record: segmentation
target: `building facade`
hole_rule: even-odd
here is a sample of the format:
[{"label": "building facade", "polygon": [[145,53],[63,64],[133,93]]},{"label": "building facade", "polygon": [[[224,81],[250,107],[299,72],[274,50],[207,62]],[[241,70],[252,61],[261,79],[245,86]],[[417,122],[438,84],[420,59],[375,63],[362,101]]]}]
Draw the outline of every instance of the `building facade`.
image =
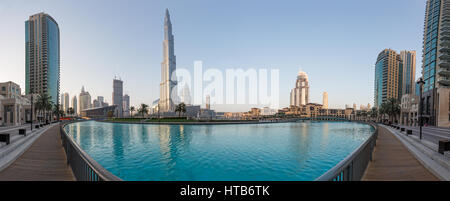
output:
[{"label": "building facade", "polygon": [[69,107],[70,107],[70,102],[69,95],[66,91],[66,93],[63,93],[62,100],[61,100],[63,108],[62,106],[62,108],[65,114],[66,113],[67,115],[68,111]]},{"label": "building facade", "polygon": [[328,93],[327,92],[323,92],[323,107],[321,108],[328,109]]},{"label": "building facade", "polygon": [[[25,123],[30,121],[31,105],[30,99],[26,98],[27,97],[21,95],[21,89],[19,85],[13,82],[9,81],[10,82],[0,83],[0,126],[14,126],[21,125]],[[35,115],[33,119],[37,119]]]},{"label": "building facade", "polygon": [[104,97],[102,96],[97,96],[97,100],[99,101],[100,107],[107,106],[105,104]]},{"label": "building facade", "polygon": [[424,123],[441,127],[450,127],[450,28],[450,2],[442,0],[427,0],[426,7],[424,29],[422,64],[422,76],[425,83],[423,87],[422,108]]},{"label": "building facade", "polygon": [[77,98],[75,95],[72,99],[72,107],[74,111],[74,115],[77,116],[78,114],[77,102]]},{"label": "building facade", "polygon": [[123,97],[123,116],[126,117],[130,117],[130,99],[129,95],[125,94]]},{"label": "building facade", "polygon": [[374,104],[376,108],[380,107],[382,103],[386,101],[390,98],[395,98],[399,100],[401,99],[402,89],[402,83],[403,63],[399,55],[394,50],[386,49],[379,53],[375,66],[374,95]]},{"label": "building facade", "polygon": [[83,86],[79,95],[79,111],[81,115],[81,111],[91,108],[91,97],[89,93],[90,92],[85,91],[85,90],[84,86]]},{"label": "building facade", "polygon": [[413,94],[415,90],[415,85],[416,65],[416,51],[409,51],[405,50],[400,52],[400,57],[403,63],[402,82],[402,95],[409,94]]},{"label": "building facade", "polygon": [[113,105],[111,106],[107,106],[95,108],[91,108],[87,109],[81,111],[81,115],[82,117],[95,118],[103,118],[112,117],[114,116],[114,112],[117,111],[117,105]]},{"label": "building facade", "polygon": [[400,123],[403,125],[410,126],[418,126],[418,113],[419,97],[414,94],[406,94],[402,96],[401,103]]},{"label": "building facade", "polygon": [[48,93],[51,97],[52,102],[59,105],[60,75],[60,35],[58,23],[50,15],[43,13],[39,13],[28,17],[30,18],[25,23],[25,84],[26,82],[25,88],[26,94],[39,94]]},{"label": "building facade", "polygon": [[119,118],[123,117],[123,81],[118,79],[113,79],[113,89],[112,98],[113,100],[112,105],[116,105],[115,117],[119,117]]},{"label": "building facade", "polygon": [[176,57],[174,53],[174,37],[172,33],[172,26],[168,9],[166,11],[164,22],[164,30],[163,53],[163,60],[161,64],[161,72],[160,95],[160,102],[159,106],[160,112],[172,112],[175,110],[176,92],[173,93],[173,90],[177,83],[176,79],[176,75],[173,73],[176,69]]},{"label": "building facade", "polygon": [[293,106],[300,106],[305,105],[309,103],[309,84],[308,77],[306,73],[302,71],[299,71],[296,82],[295,86],[296,87],[291,90],[290,97],[290,105]]}]

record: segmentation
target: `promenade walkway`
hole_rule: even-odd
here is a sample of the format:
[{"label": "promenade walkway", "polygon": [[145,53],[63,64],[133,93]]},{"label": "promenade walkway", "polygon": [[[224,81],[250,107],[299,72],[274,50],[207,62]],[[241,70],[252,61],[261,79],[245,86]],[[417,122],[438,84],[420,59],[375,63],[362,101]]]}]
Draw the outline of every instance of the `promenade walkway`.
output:
[{"label": "promenade walkway", "polygon": [[422,165],[406,148],[396,137],[385,128],[380,126],[378,136],[377,143],[373,155],[373,160],[369,164],[365,173],[362,179],[364,181],[435,181],[439,180]]},{"label": "promenade walkway", "polygon": [[59,125],[56,124],[51,127],[36,140],[27,151],[8,167],[1,172],[0,173],[0,181],[49,181],[53,180],[60,181],[71,181],[75,180],[74,176],[70,168],[67,164],[64,150],[61,144]]}]

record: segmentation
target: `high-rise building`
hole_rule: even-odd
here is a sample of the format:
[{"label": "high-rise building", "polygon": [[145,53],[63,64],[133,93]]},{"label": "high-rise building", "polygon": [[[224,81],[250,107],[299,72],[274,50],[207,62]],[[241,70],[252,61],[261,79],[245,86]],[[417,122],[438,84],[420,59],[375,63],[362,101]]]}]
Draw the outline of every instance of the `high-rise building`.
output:
[{"label": "high-rise building", "polygon": [[60,76],[60,35],[58,23],[50,15],[43,13],[39,13],[29,17],[25,24],[25,88],[26,94],[37,94],[48,93],[51,97],[51,101],[55,104],[59,104]]},{"label": "high-rise building", "polygon": [[61,101],[63,106],[62,110],[63,108],[64,113],[67,113],[69,108],[70,102],[69,103],[70,98],[69,100],[69,95],[66,91],[66,93],[63,93],[62,99]]},{"label": "high-rise building", "polygon": [[295,86],[296,87],[291,90],[290,97],[290,105],[293,106],[300,106],[305,105],[309,103],[309,84],[308,77],[306,73],[302,71],[299,71],[296,82]]},{"label": "high-rise building", "polygon": [[405,50],[400,52],[400,57],[403,63],[402,82],[402,95],[406,94],[410,94],[414,93],[415,83],[415,79],[416,55],[416,51],[407,51]]},{"label": "high-rise building", "polygon": [[64,111],[64,94],[61,94],[59,108],[59,110]]},{"label": "high-rise building", "polygon": [[386,49],[379,53],[375,66],[374,101],[375,107],[380,107],[382,103],[386,101],[390,98],[395,98],[399,100],[401,99],[402,89],[402,83],[403,63],[399,56],[394,50]]},{"label": "high-rise building", "polygon": [[93,102],[93,108],[97,108],[101,107],[99,101],[96,99],[94,99]]},{"label": "high-rise building", "polygon": [[89,93],[90,92],[85,91],[84,86],[83,86],[79,95],[79,115],[84,110],[91,108],[91,97]]},{"label": "high-rise building", "polygon": [[357,109],[357,107],[356,103],[353,103],[353,108],[356,112]]},{"label": "high-rise building", "polygon": [[325,109],[328,109],[328,93],[327,92],[323,92],[323,107],[321,108]]},{"label": "high-rise building", "polygon": [[104,101],[104,97],[102,96],[98,96],[97,99],[99,102],[100,107],[106,106]]},{"label": "high-rise building", "polygon": [[78,113],[78,111],[77,104],[78,106],[77,102],[77,98],[75,95],[72,99],[72,107],[74,111],[74,115],[77,115]]},{"label": "high-rise building", "polygon": [[163,60],[161,64],[161,72],[160,95],[160,102],[159,106],[161,112],[167,112],[174,111],[174,105],[175,99],[176,94],[172,92],[177,83],[176,78],[174,72],[176,69],[176,57],[174,53],[174,37],[172,33],[172,26],[168,9],[166,11],[164,22],[164,30],[163,53]]},{"label": "high-rise building", "polygon": [[207,95],[206,98],[206,109],[209,110],[210,110],[210,95]]},{"label": "high-rise building", "polygon": [[118,117],[123,117],[123,81],[118,79],[113,79],[113,90],[112,97],[113,101],[112,104],[117,106],[116,109],[115,116]]},{"label": "high-rise building", "polygon": [[426,5],[426,11],[424,25],[424,30],[422,64],[422,76],[425,83],[423,87],[422,107],[424,123],[442,127],[450,127],[450,34],[450,2],[441,0],[427,0]]},{"label": "high-rise building", "polygon": [[129,95],[125,94],[123,97],[123,116],[125,117],[129,117],[130,115],[130,99]]},{"label": "high-rise building", "polygon": [[180,102],[182,102],[186,104],[186,105],[190,105],[191,103],[191,99],[189,87],[187,84],[185,84],[182,91],[181,92]]}]

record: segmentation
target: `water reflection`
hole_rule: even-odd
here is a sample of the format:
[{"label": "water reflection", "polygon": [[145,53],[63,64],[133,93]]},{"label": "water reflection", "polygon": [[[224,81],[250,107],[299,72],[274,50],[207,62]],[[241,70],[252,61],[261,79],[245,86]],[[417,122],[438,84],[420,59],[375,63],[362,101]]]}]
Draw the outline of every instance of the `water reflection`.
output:
[{"label": "water reflection", "polygon": [[155,125],[102,123],[93,121],[76,123],[68,125],[67,129],[79,145],[98,162],[111,172],[126,180],[241,180],[310,180],[319,176],[348,155],[370,135],[370,127],[365,125],[350,123],[331,123],[309,122],[269,124],[219,125]]}]

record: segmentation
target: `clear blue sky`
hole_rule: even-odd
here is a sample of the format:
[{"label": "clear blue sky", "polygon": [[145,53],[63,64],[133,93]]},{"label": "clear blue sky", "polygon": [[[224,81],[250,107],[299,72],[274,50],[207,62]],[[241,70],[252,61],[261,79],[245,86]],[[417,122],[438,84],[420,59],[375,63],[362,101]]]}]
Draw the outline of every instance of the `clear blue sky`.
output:
[{"label": "clear blue sky", "polygon": [[[61,38],[61,92],[69,92],[71,97],[80,92],[82,84],[95,97],[101,95],[111,104],[112,78],[118,74],[124,81],[124,91],[130,95],[132,105],[143,103],[149,104],[159,97],[160,65],[162,58],[163,20],[165,7],[170,9],[175,39],[175,53],[177,57],[177,67],[192,69],[194,60],[203,60],[204,68],[280,68],[280,107],[288,106],[290,89],[294,86],[297,72],[301,69],[309,74],[311,101],[321,103],[323,90],[328,92],[330,107],[341,108],[346,104],[373,104],[374,63],[379,52],[385,48],[391,48],[397,51],[404,50],[417,50],[417,74],[421,72],[422,43],[425,0],[379,0],[375,1],[357,0],[289,1],[229,0],[225,1],[197,0],[159,1],[88,0],[69,1],[39,0],[30,1],[20,0],[0,0],[0,82],[13,81],[21,85],[24,92],[25,59],[24,54],[24,22],[30,15],[40,12],[47,12],[59,23]],[[248,110],[246,107],[230,106],[229,111]]]}]

